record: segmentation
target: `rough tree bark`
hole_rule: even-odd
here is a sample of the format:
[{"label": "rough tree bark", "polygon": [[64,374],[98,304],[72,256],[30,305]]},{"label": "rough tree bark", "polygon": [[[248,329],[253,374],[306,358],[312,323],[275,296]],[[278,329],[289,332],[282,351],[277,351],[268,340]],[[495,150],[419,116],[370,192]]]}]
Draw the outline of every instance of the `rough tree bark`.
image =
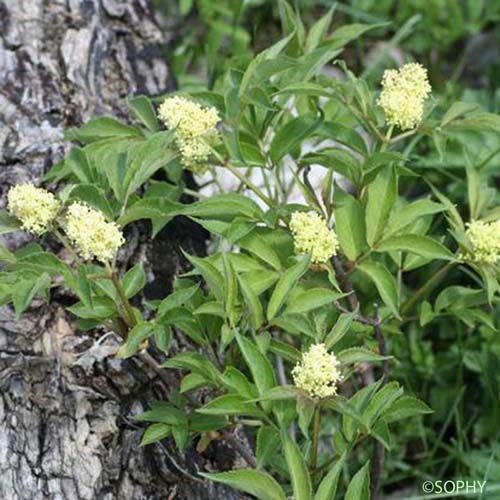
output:
[{"label": "rough tree bark", "polygon": [[[202,458],[191,448],[181,457],[168,441],[154,447],[138,448],[141,430],[130,422],[130,415],[140,412],[151,397],[164,398],[169,379],[159,380],[156,373],[138,360],[122,361],[112,357],[116,344],[111,338],[101,339],[105,332],[82,333],[72,329],[72,319],[64,312],[64,295],[50,305],[37,303],[17,322],[8,306],[0,309],[0,498],[5,500],[86,499],[223,499],[242,498],[236,493],[200,480],[195,473],[200,467],[225,468],[234,466],[235,452],[221,445],[212,446]],[[163,55],[164,35],[155,22],[148,0],[0,0],[0,200],[12,184],[30,181],[37,182],[46,169],[63,155],[67,147],[61,136],[67,126],[78,125],[94,114],[110,113],[119,116],[124,114],[123,97],[133,94],[159,95],[172,87],[171,76]],[[129,258],[134,259],[146,252],[153,260],[152,273],[166,290],[174,274],[184,265],[178,247],[200,253],[204,248],[204,233],[182,221],[173,221],[153,247],[139,231]],[[2,240],[11,250],[28,241],[27,235],[16,233]]]}]

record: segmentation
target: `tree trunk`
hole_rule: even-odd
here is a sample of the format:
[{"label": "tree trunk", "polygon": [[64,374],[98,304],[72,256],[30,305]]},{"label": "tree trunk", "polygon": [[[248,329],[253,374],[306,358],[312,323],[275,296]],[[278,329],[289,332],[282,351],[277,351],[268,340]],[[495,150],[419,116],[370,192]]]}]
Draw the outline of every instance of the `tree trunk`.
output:
[{"label": "tree trunk", "polygon": [[[242,497],[234,492],[201,480],[196,472],[202,467],[217,469],[233,467],[235,458],[233,449],[212,445],[202,457],[191,447],[184,456],[177,453],[168,439],[158,445],[138,448],[142,429],[130,421],[131,415],[141,412],[150,398],[162,399],[178,382],[174,374],[164,371],[158,379],[158,370],[137,358],[125,361],[113,357],[118,342],[103,331],[83,333],[73,330],[71,317],[64,311],[62,295],[49,305],[37,303],[17,322],[9,306],[0,309],[0,498],[8,500],[85,499],[234,499]],[[48,167],[63,156],[67,146],[61,138],[66,127],[80,124],[94,114],[124,115],[123,98],[133,94],[159,95],[173,86],[169,69],[163,57],[164,37],[155,20],[148,0],[0,0],[0,200],[11,185],[22,182],[37,182]],[[178,247],[197,253],[203,252],[205,236],[198,227],[175,219],[153,245],[136,229],[138,244],[131,247],[130,258],[135,260],[140,253],[156,257],[152,270],[156,278],[155,292],[166,293],[173,277],[184,264]],[[3,238],[3,243],[13,249],[29,240],[25,234],[18,232]]]}]

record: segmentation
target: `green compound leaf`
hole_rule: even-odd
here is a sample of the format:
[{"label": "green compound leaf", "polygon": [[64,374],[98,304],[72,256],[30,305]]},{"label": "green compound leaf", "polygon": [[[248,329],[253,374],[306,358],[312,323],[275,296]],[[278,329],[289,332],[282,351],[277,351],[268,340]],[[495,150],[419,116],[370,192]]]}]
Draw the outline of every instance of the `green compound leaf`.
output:
[{"label": "green compound leaf", "polygon": [[263,308],[259,298],[257,294],[255,294],[251,287],[247,284],[247,280],[243,276],[239,275],[237,277],[238,281],[241,291],[246,303],[246,305],[250,312],[250,316],[252,327],[256,330],[262,325],[264,321],[264,317]]},{"label": "green compound leaf", "polygon": [[270,148],[272,162],[275,164],[284,156],[293,152],[293,150],[299,146],[301,142],[315,131],[321,122],[321,118],[313,112],[293,119],[277,131]]},{"label": "green compound leaf", "polygon": [[405,251],[428,258],[432,259],[455,260],[455,256],[442,244],[430,237],[426,236],[411,234],[408,235],[394,236],[383,241],[377,246],[376,251],[380,252],[401,251]]},{"label": "green compound leaf", "polygon": [[383,233],[386,226],[397,195],[397,176],[393,167],[389,167],[381,170],[373,182],[367,187],[367,196],[368,196],[365,213],[368,245],[372,246],[379,240]]},{"label": "green compound leaf", "polygon": [[384,420],[388,423],[419,415],[423,415],[433,413],[433,410],[422,401],[414,397],[406,395],[403,395],[389,406],[389,407],[382,415]]},{"label": "green compound leaf", "polygon": [[142,290],[146,283],[146,275],[142,263],[138,263],[129,270],[125,275],[123,279],[123,286],[126,297],[128,298],[132,297],[138,293]]},{"label": "green compound leaf", "polygon": [[[276,385],[275,373],[273,367],[265,355],[261,353],[259,349],[249,340],[238,334],[236,336],[237,341],[247,365],[251,372],[260,395],[264,394],[270,389]],[[271,405],[268,401],[262,403],[263,408],[267,411],[270,409]]]},{"label": "green compound leaf", "polygon": [[156,113],[150,99],[145,96],[140,95],[140,96],[131,97],[127,99],[127,104],[130,109],[136,118],[142,122],[150,131],[155,132],[159,130],[159,125]]},{"label": "green compound leaf", "polygon": [[285,457],[285,458],[290,474],[294,496],[294,500],[312,500],[312,492],[311,479],[303,455],[298,446],[290,437],[287,432],[282,432],[282,439]]},{"label": "green compound leaf", "polygon": [[340,245],[347,258],[352,261],[358,257],[366,246],[366,228],[364,211],[362,205],[358,200],[337,188],[334,202],[336,206],[335,211],[335,228],[339,239]]},{"label": "green compound leaf", "polygon": [[345,452],[338,460],[334,466],[323,479],[320,484],[314,497],[314,500],[329,500],[334,499],[336,494],[338,482],[342,468],[344,464],[345,458]]},{"label": "green compound leaf", "polygon": [[370,496],[369,489],[370,485],[369,462],[367,462],[354,476],[348,486],[345,497],[345,500],[369,500]]},{"label": "green compound leaf", "polygon": [[307,312],[332,303],[335,300],[345,296],[345,294],[336,292],[325,288],[318,287],[302,291],[293,296],[293,297],[288,303],[284,312],[284,314],[299,314]]},{"label": "green compound leaf", "polygon": [[267,310],[267,318],[270,320],[275,317],[281,307],[285,301],[287,295],[295,285],[300,278],[308,269],[310,265],[310,256],[302,257],[298,262],[288,269],[287,269],[278,282],[270,299]]},{"label": "green compound leaf", "polygon": [[273,477],[266,473],[255,469],[240,469],[227,472],[219,473],[200,473],[200,475],[214,481],[223,483],[241,491],[254,495],[258,500],[287,500],[281,487]]},{"label": "green compound leaf", "polygon": [[0,234],[4,234],[19,230],[21,226],[21,222],[17,218],[12,216],[5,210],[0,210]]},{"label": "green compound leaf", "polygon": [[374,261],[367,261],[358,265],[358,269],[372,280],[376,287],[381,298],[395,316],[399,318],[398,303],[398,295],[396,282],[394,277],[382,263]]},{"label": "green compound leaf", "polygon": [[163,423],[156,423],[149,426],[144,433],[139,446],[143,446],[157,442],[167,437],[171,432],[171,426]]}]

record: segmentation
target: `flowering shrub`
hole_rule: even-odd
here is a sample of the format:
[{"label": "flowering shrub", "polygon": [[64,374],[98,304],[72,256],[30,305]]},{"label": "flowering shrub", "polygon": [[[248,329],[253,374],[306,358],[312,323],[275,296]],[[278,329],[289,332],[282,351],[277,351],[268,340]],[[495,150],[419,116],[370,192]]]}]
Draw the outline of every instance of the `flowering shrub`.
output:
[{"label": "flowering shrub", "polygon": [[[384,450],[395,445],[392,430],[401,419],[420,418],[432,411],[418,396],[419,387],[402,387],[392,374],[398,364],[391,351],[417,328],[450,314],[459,322],[492,328],[486,309],[498,299],[498,214],[480,168],[472,160],[467,166],[468,207],[457,207],[435,183],[440,174],[424,175],[412,163],[418,141],[441,156],[458,145],[467,150],[467,132],[482,136],[500,128],[500,118],[461,101],[446,109],[436,107],[424,67],[414,63],[386,71],[379,88],[373,90],[337,59],[344,46],[371,27],[351,24],[329,34],[330,13],[306,32],[291,7],[287,12],[289,28],[282,40],[257,55],[242,72],[229,70],[210,91],[162,97],[157,106],[142,95],[128,100],[136,124],[129,125],[109,117],[98,117],[67,134],[78,145],[46,175],[45,181],[60,187],[52,193],[32,186],[13,186],[9,192],[7,210],[1,217],[2,233],[21,229],[56,239],[72,258],[66,262],[48,250],[43,239],[15,252],[1,249],[0,299],[21,315],[35,296],[48,297],[50,288],[64,281],[76,298],[70,309],[79,328],[105,327],[123,339],[119,357],[142,356],[153,344],[163,355],[163,369],[182,373],[182,382],[170,401],[157,402],[136,420],[150,423],[144,434],[143,445],[172,437],[182,452],[195,439],[201,451],[213,440],[233,440],[242,427],[253,445],[241,454],[249,467],[201,474],[263,499],[329,500],[343,494],[351,500],[377,496],[383,472]],[[189,217],[211,232],[215,250],[205,257],[185,254],[193,270],[177,279],[172,293],[143,311],[129,302],[148,281],[141,263],[124,272],[116,257],[126,243],[127,226],[139,220],[150,220],[152,238],[177,215]],[[241,184],[236,192],[220,192],[187,205],[180,202],[182,193],[194,194],[185,186],[184,168],[210,176],[216,186],[220,175],[234,176]],[[442,284],[463,272],[473,277],[474,289]],[[187,338],[193,348],[175,353],[170,347],[171,334]],[[331,79],[324,70],[334,60],[342,70],[342,77]]]}]

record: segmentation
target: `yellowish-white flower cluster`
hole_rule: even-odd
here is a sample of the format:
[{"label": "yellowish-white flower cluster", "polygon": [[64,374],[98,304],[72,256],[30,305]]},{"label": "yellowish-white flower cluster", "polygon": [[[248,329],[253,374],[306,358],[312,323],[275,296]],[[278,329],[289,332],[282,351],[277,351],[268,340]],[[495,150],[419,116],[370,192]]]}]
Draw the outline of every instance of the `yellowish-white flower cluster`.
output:
[{"label": "yellowish-white flower cluster", "polygon": [[311,253],[311,259],[312,263],[325,263],[336,254],[338,246],[338,240],[334,231],[329,228],[324,218],[315,212],[294,212],[291,217],[290,228],[294,238],[295,253]]},{"label": "yellowish-white flower cluster", "polygon": [[470,257],[473,260],[477,262],[490,263],[495,263],[500,260],[500,221],[491,222],[477,221],[473,221],[467,225],[466,235],[472,245],[473,253]]},{"label": "yellowish-white flower cluster", "polygon": [[386,121],[388,125],[398,126],[402,130],[412,129],[416,127],[422,119],[424,108],[424,102],[432,90],[427,77],[427,70],[421,65],[417,63],[411,63],[405,65],[398,70],[392,69],[384,71],[382,82],[382,91],[377,102],[384,110]]},{"label": "yellowish-white flower cluster", "polygon": [[168,129],[174,130],[176,144],[179,149],[183,164],[195,172],[202,172],[205,168],[204,164],[209,158],[212,146],[217,136],[217,124],[220,120],[217,110],[212,107],[204,107],[197,103],[183,97],[175,96],[166,98],[159,108],[159,117],[165,124]]},{"label": "yellowish-white flower cluster", "polygon": [[10,189],[7,195],[7,207],[10,213],[19,219],[22,224],[22,228],[29,232],[39,235],[43,233],[47,228],[48,224],[56,217],[60,204],[53,194],[43,188],[38,188],[31,184],[15,185]]},{"label": "yellowish-white flower cluster", "polygon": [[337,388],[338,384],[343,378],[339,370],[339,362],[334,354],[328,352],[324,344],[313,344],[308,351],[302,354],[302,361],[296,365],[292,371],[293,380],[295,385],[307,392],[310,396],[320,398],[325,398],[333,396],[337,394]]},{"label": "yellowish-white flower cluster", "polygon": [[65,228],[65,232],[77,249],[80,255],[86,260],[90,260],[94,258],[103,263],[107,263],[113,260],[119,247],[125,242],[121,231],[115,223],[106,221],[102,213],[91,208],[85,204],[79,202],[75,202],[68,207]]}]

